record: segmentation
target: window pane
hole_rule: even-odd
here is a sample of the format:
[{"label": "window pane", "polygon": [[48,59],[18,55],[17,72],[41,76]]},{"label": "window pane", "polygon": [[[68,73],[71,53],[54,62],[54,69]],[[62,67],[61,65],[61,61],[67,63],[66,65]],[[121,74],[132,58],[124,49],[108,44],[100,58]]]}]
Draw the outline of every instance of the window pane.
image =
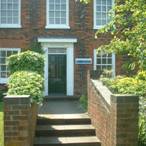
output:
[{"label": "window pane", "polygon": [[0,58],[0,64],[5,64],[6,63],[6,59],[4,58]]},{"label": "window pane", "polygon": [[61,18],[61,24],[66,24],[66,19],[65,18]]},{"label": "window pane", "polygon": [[[96,26],[103,26],[107,24],[109,21],[110,23],[111,18],[109,16],[109,10],[111,10],[112,6],[112,0],[96,0],[96,22],[95,20]],[[103,15],[100,15],[101,14]]]},{"label": "window pane", "polygon": [[60,18],[56,18],[55,20],[55,24],[60,24]]},{"label": "window pane", "polygon": [[12,55],[13,54],[15,54],[19,52],[17,50],[9,49],[5,49],[1,50],[0,48],[0,78],[7,78],[9,74],[9,72],[6,60],[7,58],[8,57]]},{"label": "window pane", "polygon": [[[20,23],[19,22],[19,0],[7,0],[3,1],[5,0],[0,0],[0,24],[13,24],[11,25],[16,24]],[[17,22],[16,20],[17,17]]]},{"label": "window pane", "polygon": [[96,0],[96,4],[99,5],[101,5],[102,0]]},{"label": "window pane", "polygon": [[54,18],[49,18],[49,22],[50,24],[54,24]]},{"label": "window pane", "polygon": [[112,0],[107,0],[107,5],[112,5]]},{"label": "window pane", "polygon": [[48,0],[49,8],[48,14],[49,18],[48,17],[49,21],[49,24],[59,24],[57,25],[62,24],[66,24],[67,20],[66,22],[67,16],[66,18],[67,14],[66,16],[67,11],[66,13],[67,9],[67,1],[65,0]]},{"label": "window pane", "polygon": [[101,59],[97,59],[97,64],[101,64]]},{"label": "window pane", "polygon": [[112,68],[112,60],[113,62],[112,58],[112,54],[105,53],[103,52],[100,52],[96,55],[97,59],[96,66],[98,71],[99,69],[102,70],[106,69],[111,70]]}]

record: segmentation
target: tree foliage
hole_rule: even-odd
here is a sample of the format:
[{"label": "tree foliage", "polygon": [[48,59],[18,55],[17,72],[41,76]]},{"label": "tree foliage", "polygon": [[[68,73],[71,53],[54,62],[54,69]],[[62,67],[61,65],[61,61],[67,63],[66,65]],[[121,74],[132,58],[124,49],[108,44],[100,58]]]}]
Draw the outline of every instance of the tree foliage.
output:
[{"label": "tree foliage", "polygon": [[[97,31],[96,36],[97,37],[101,34],[105,33],[106,32],[111,33],[112,37],[113,36],[111,41],[108,45],[104,45],[99,48],[100,49],[104,49],[109,51],[113,51],[117,53],[126,53],[130,56],[134,57],[136,61],[135,63],[134,61],[132,66],[136,66],[135,65],[136,62],[141,70],[146,69],[146,63],[145,59],[146,55],[146,0],[116,0],[115,6],[114,6],[113,10],[110,11],[109,14],[112,18],[111,22],[101,29]],[[80,0],[85,2],[89,2],[91,0]]]}]

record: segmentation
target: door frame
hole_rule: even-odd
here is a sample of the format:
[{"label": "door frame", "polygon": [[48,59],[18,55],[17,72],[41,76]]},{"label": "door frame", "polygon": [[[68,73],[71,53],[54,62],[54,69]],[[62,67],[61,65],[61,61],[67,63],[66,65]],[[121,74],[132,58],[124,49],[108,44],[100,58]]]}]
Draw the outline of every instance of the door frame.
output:
[{"label": "door frame", "polygon": [[61,39],[57,38],[59,39],[54,38],[56,39],[48,38],[49,39],[43,38],[38,38],[38,42],[40,42],[44,51],[45,55],[45,59],[44,74],[44,81],[45,79],[44,84],[45,88],[44,95],[47,96],[48,96],[48,50],[49,48],[54,49],[52,48],[57,49],[55,48],[59,49],[64,48],[66,49],[67,63],[67,80],[66,78],[67,82],[66,87],[67,87],[66,92],[67,90],[67,96],[73,96],[74,94],[74,43],[78,42],[77,41],[77,39],[68,38],[64,39]]}]

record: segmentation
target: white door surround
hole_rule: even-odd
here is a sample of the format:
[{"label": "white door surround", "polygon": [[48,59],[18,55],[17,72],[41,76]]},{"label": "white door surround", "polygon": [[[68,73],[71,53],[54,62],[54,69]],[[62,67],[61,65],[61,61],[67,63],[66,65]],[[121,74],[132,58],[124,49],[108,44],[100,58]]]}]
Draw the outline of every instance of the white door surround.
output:
[{"label": "white door surround", "polygon": [[48,96],[48,60],[49,48],[54,49],[52,48],[57,49],[55,48],[60,49],[66,49],[67,61],[67,96],[73,96],[74,94],[74,43],[78,42],[77,41],[77,39],[73,38],[66,38],[68,39],[64,38],[38,38],[38,42],[40,42],[45,53],[45,63],[44,72],[44,76],[45,84],[44,82],[45,88],[45,96]]}]

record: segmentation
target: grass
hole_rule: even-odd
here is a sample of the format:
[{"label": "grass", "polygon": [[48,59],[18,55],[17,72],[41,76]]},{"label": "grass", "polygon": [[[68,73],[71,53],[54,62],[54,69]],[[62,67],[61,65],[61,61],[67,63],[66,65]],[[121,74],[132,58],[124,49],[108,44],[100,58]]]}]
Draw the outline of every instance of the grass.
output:
[{"label": "grass", "polygon": [[3,104],[4,103],[0,102],[0,146],[4,146],[4,134],[3,121]]}]

